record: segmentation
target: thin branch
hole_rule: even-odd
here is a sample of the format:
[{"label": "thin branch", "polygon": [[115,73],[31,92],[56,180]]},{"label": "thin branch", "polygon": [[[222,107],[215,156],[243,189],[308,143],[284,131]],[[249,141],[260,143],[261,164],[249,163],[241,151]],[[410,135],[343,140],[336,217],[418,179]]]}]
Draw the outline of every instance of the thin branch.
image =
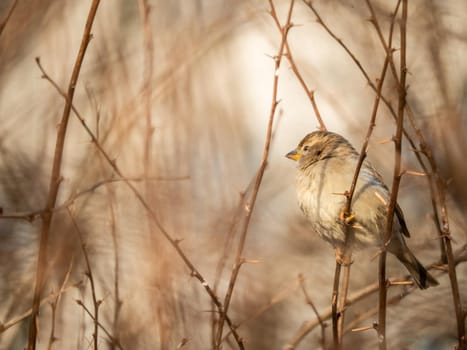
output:
[{"label": "thin branch", "polygon": [[400,24],[400,38],[401,42],[400,65],[400,84],[398,106],[398,114],[396,128],[396,134],[394,138],[395,152],[395,158],[393,179],[391,193],[387,215],[387,226],[381,246],[381,254],[379,258],[379,282],[380,286],[379,295],[379,301],[378,324],[377,328],[379,348],[381,350],[386,350],[387,346],[386,337],[386,331],[387,289],[388,287],[386,277],[386,244],[392,239],[393,231],[394,214],[396,209],[398,193],[401,179],[401,171],[402,143],[404,114],[406,102],[406,77],[407,73],[406,60],[406,33],[408,5],[408,0],[402,0],[402,18]]},{"label": "thin branch", "polygon": [[[250,321],[256,319],[262,315],[268,310],[275,305],[279,303],[285,299],[290,293],[296,290],[301,282],[296,280],[295,283],[287,287],[280,291],[263,305],[261,306],[250,315],[241,321],[236,325],[236,330],[242,326]],[[230,331],[222,338],[224,342],[230,334]]]},{"label": "thin branch", "polygon": [[395,20],[400,4],[400,0],[397,3],[397,4],[391,19],[391,24],[390,26],[388,43],[389,43],[388,49],[386,52],[386,56],[380,76],[377,82],[376,94],[374,102],[369,124],[364,142],[362,146],[350,189],[346,195],[347,199],[344,213],[344,217],[349,217],[352,215],[351,210],[352,201],[360,171],[364,161],[367,156],[368,146],[373,130],[376,124],[376,118],[382,93],[382,90],[389,62],[392,60],[392,48],[391,50],[392,43],[393,31]]},{"label": "thin branch", "polygon": [[[28,318],[32,315],[33,311],[31,307],[30,309],[20,315],[17,316],[4,323],[0,323],[0,334],[4,332],[10,328],[20,323]],[[78,286],[82,284],[82,280],[75,283],[56,292],[51,293],[40,301],[39,307],[41,307],[45,304],[51,302],[56,299],[58,295],[61,295]]]},{"label": "thin branch", "polygon": [[[52,211],[56,211],[64,209],[75,201],[80,197],[84,195],[92,193],[101,186],[111,183],[130,181],[136,182],[147,181],[175,181],[186,180],[190,178],[189,176],[181,176],[179,177],[130,177],[125,178],[117,177],[113,177],[106,179],[98,181],[92,185],[88,188],[77,193],[71,196],[64,202],[54,207]],[[25,220],[29,222],[32,222],[43,214],[44,210],[35,210],[37,211],[25,212],[24,213],[18,212],[14,213],[0,214],[0,219],[6,219]]]},{"label": "thin branch", "polygon": [[18,1],[19,0],[14,0],[4,20],[1,22],[0,27],[0,37],[3,32],[3,31],[10,19],[17,5]]},{"label": "thin branch", "polygon": [[56,296],[50,303],[50,304],[52,311],[51,323],[51,327],[48,346],[46,349],[51,350],[54,343],[58,339],[55,334],[56,316],[56,311],[62,295],[64,291],[65,287],[65,286],[68,282],[71,272],[73,264],[73,258],[72,258],[67,272],[65,275],[63,282],[61,284]]},{"label": "thin branch", "polygon": [[338,310],[338,319],[337,326],[338,342],[342,348],[343,345],[343,328],[345,317],[345,313],[347,306],[347,297],[349,288],[350,280],[350,269],[352,264],[351,260],[352,258],[350,253],[345,256],[344,267],[344,274],[342,284],[342,291],[341,295],[339,299]]},{"label": "thin branch", "polygon": [[325,333],[326,335],[325,329],[327,325],[322,318],[312,300],[307,292],[305,285],[305,281],[304,277],[300,273],[299,278],[300,284],[307,304],[310,305],[319,323],[321,331],[321,338],[320,342],[323,349],[326,349],[326,340]]},{"label": "thin branch", "polygon": [[[236,226],[238,222],[238,218],[242,215],[246,204],[246,195],[250,190],[252,188],[255,177],[253,177],[249,184],[243,192],[239,193],[238,203],[236,207],[235,212],[233,213],[227,234],[225,235],[223,248],[221,256],[217,264],[214,279],[213,290],[217,293],[223,272],[225,268],[228,258],[228,256],[234,241],[235,231]],[[219,318],[217,313],[212,313],[211,324],[211,328],[212,338],[211,336],[212,348],[214,349],[216,345],[217,324]]]},{"label": "thin branch", "polygon": [[28,341],[28,350],[35,350],[36,346],[37,332],[37,318],[39,310],[40,297],[44,281],[45,272],[47,264],[47,247],[49,234],[55,205],[61,181],[61,167],[64,147],[67,128],[70,115],[73,98],[80,71],[88,45],[91,39],[91,30],[99,4],[100,0],[93,0],[87,19],[80,46],[68,87],[63,114],[58,128],[51,176],[46,206],[44,211],[40,235],[40,240],[35,283],[33,299],[32,314],[29,330]]},{"label": "thin branch", "polygon": [[[293,71],[300,84],[305,92],[313,108],[315,115],[316,119],[317,119],[320,126],[320,130],[326,130],[326,128],[315,99],[314,92],[313,90],[309,89],[303,77],[299,71],[292,54],[287,37],[286,39],[285,45],[286,51],[285,56],[288,60]],[[282,34],[282,28],[278,18],[275,11],[271,11],[271,15],[278,29]]]},{"label": "thin branch", "polygon": [[91,289],[92,300],[94,309],[94,319],[93,317],[94,325],[93,341],[94,343],[94,350],[98,350],[98,332],[99,308],[102,301],[97,299],[96,288],[89,257],[83,237],[83,235],[80,229],[76,220],[75,214],[70,207],[67,207],[67,211],[71,219],[74,228],[78,236],[85,261],[87,270],[86,275],[90,281]]},{"label": "thin branch", "polygon": [[339,289],[341,268],[342,264],[340,260],[337,256],[337,249],[336,252],[336,263],[335,267],[333,287],[332,291],[331,308],[332,328],[333,342],[333,346],[334,350],[341,350],[341,345],[339,341],[338,322],[339,313],[338,312],[338,307]]},{"label": "thin branch", "polygon": [[106,335],[112,344],[115,344],[120,350],[124,350],[124,349],[120,342],[116,338],[112,336],[108,330],[99,322],[97,321],[92,313],[84,304],[81,300],[76,300],[77,304],[81,306],[83,309],[98,326]]},{"label": "thin branch", "polygon": [[[286,22],[282,30],[282,34],[281,43],[277,54],[275,58],[274,75],[271,105],[265,142],[260,166],[256,176],[253,192],[250,200],[246,206],[245,217],[241,231],[240,238],[236,253],[235,262],[224,301],[224,314],[221,313],[218,326],[216,340],[216,349],[220,348],[221,344],[223,329],[225,315],[229,308],[236,281],[242,264],[242,255],[246,240],[250,220],[255,206],[256,200],[266,167],[268,158],[274,119],[276,108],[278,104],[277,95],[279,71],[288,32],[291,26],[291,18],[294,4],[294,0],[291,0],[289,8]],[[275,14],[275,8],[272,0],[269,0],[271,15]]]}]

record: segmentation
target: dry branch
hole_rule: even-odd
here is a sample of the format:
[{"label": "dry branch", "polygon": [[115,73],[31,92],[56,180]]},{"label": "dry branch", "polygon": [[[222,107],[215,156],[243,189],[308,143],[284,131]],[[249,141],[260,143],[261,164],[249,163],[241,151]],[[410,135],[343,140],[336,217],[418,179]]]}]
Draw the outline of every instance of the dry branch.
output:
[{"label": "dry branch", "polygon": [[[220,315],[215,344],[217,350],[221,345],[225,314],[228,310],[231,300],[237,278],[243,261],[242,256],[246,240],[250,220],[255,206],[256,200],[266,167],[268,158],[273,128],[274,117],[276,112],[276,108],[279,102],[277,96],[279,72],[288,32],[291,26],[291,18],[294,4],[294,0],[291,0],[286,22],[282,30],[282,34],[281,43],[277,54],[274,59],[275,63],[274,70],[274,75],[272,97],[268,124],[261,162],[256,176],[252,194],[250,199],[245,208],[245,216],[241,230],[239,242],[236,253],[234,267],[232,271],[227,291],[224,300],[224,313]],[[275,9],[273,1],[269,0],[271,15],[275,17]]]},{"label": "dry branch", "polygon": [[83,34],[79,51],[76,59],[66,95],[65,104],[61,120],[58,128],[51,176],[46,206],[42,216],[43,219],[40,234],[40,241],[35,283],[33,299],[32,314],[29,330],[28,343],[28,350],[33,350],[36,348],[37,328],[37,319],[40,303],[40,297],[44,281],[45,272],[47,264],[47,246],[54,209],[61,181],[61,169],[63,152],[69,118],[71,110],[73,98],[80,71],[88,45],[91,39],[91,30],[99,4],[100,0],[94,0],[91,5]]}]

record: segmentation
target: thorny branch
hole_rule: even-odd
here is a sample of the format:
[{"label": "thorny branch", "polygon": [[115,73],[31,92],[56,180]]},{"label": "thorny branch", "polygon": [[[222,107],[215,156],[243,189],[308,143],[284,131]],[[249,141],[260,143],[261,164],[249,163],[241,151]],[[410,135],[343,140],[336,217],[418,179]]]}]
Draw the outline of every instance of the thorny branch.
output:
[{"label": "thorny branch", "polygon": [[86,247],[81,230],[76,220],[75,214],[71,208],[67,206],[67,211],[71,219],[74,228],[78,236],[81,248],[85,259],[86,269],[86,275],[90,282],[92,299],[93,303],[94,311],[94,315],[93,319],[94,323],[94,331],[92,336],[94,345],[94,350],[98,350],[98,334],[99,312],[99,308],[102,301],[97,299],[96,289],[95,282],[88,253]]},{"label": "thorny branch", "polygon": [[[317,120],[320,126],[320,130],[326,130],[326,127],[319,111],[315,98],[313,90],[309,89],[295,62],[289,45],[288,38],[286,38],[285,45],[286,52],[285,56],[288,60],[293,71],[300,84],[305,92],[312,106]],[[282,28],[280,24],[279,20],[275,11],[271,11],[271,16],[272,16],[278,30],[282,33]]]},{"label": "thorny branch", "polygon": [[94,0],[91,5],[83,34],[79,51],[74,66],[68,87],[65,100],[65,104],[61,120],[58,128],[52,169],[46,206],[42,216],[43,217],[40,235],[39,249],[33,298],[32,315],[29,329],[28,342],[28,350],[35,350],[36,346],[37,332],[37,319],[40,303],[40,297],[42,290],[47,262],[47,247],[49,234],[55,205],[61,181],[61,169],[63,153],[68,123],[72,105],[73,98],[80,71],[88,45],[91,39],[91,30],[99,4],[100,0]]},{"label": "thorny branch", "polygon": [[404,114],[406,102],[406,77],[407,73],[406,60],[406,34],[408,4],[408,0],[402,0],[402,18],[400,22],[400,38],[401,42],[400,61],[400,84],[397,116],[396,125],[396,134],[393,139],[395,147],[395,158],[392,187],[387,216],[387,225],[381,247],[381,254],[379,258],[379,282],[380,286],[379,295],[379,301],[378,324],[377,328],[379,348],[381,350],[386,350],[387,347],[386,338],[387,283],[386,276],[386,243],[391,240],[393,232],[394,215],[397,204],[397,200],[401,177],[402,165],[401,167]]},{"label": "thorny branch", "polygon": [[[282,30],[282,35],[280,47],[275,58],[274,76],[272,98],[268,125],[261,163],[257,173],[253,189],[250,200],[246,205],[245,216],[241,230],[239,243],[237,249],[234,266],[231,275],[228,288],[224,300],[224,313],[221,313],[218,326],[215,345],[217,350],[220,348],[222,337],[225,314],[228,310],[237,278],[242,264],[242,255],[246,240],[250,220],[255,206],[257,195],[259,191],[267,164],[275,114],[278,103],[277,96],[279,72],[288,32],[291,26],[291,18],[294,4],[294,0],[291,0],[286,22]],[[275,14],[275,9],[273,1],[269,0],[271,14]]]},{"label": "thorny branch", "polygon": [[[465,313],[462,307],[462,303],[459,290],[452,249],[450,228],[446,203],[445,192],[446,191],[444,182],[439,172],[437,164],[430,147],[426,142],[422,132],[416,125],[414,116],[409,104],[406,104],[407,115],[408,119],[418,138],[420,152],[416,152],[415,154],[425,174],[427,174],[431,195],[431,201],[436,227],[440,236],[441,250],[441,261],[446,264],[447,263],[451,285],[453,300],[455,307],[458,336],[458,347],[461,349],[466,346],[465,327]],[[383,37],[371,3],[367,0],[367,5],[371,13],[373,26],[374,25],[384,49],[388,52],[389,48]],[[398,83],[398,90],[402,89],[395,64],[391,56],[390,66],[394,78]],[[431,171],[429,171],[423,161],[420,157],[419,153],[423,154],[428,161]],[[411,145],[414,150],[416,149],[412,140],[408,138]]]}]

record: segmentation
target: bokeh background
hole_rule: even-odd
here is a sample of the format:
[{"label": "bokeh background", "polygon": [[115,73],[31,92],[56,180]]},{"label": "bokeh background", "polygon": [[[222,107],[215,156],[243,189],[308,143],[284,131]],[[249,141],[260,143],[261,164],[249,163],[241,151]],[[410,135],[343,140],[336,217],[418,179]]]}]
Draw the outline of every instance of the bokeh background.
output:
[{"label": "bokeh background", "polygon": [[[144,1],[113,0],[101,2],[73,102],[112,159],[145,196],[165,229],[178,240],[185,253],[223,300],[227,287],[246,210],[241,201],[260,165],[271,103],[274,60],[282,37],[271,18],[267,0],[146,1],[151,9],[144,25]],[[178,255],[150,221],[146,211],[122,181],[104,182],[116,176],[73,115],[67,133],[58,205],[75,198],[72,208],[90,261],[100,306],[99,321],[127,349],[212,349],[214,307],[201,284],[192,277]],[[305,288],[320,313],[329,308],[335,260],[333,250],[308,229],[295,201],[294,164],[283,156],[306,134],[319,126],[309,100],[284,57],[279,73],[278,105],[268,163],[251,220],[243,256],[252,261],[241,268],[229,313],[249,349],[284,349],[305,322],[316,318],[300,287],[298,275],[303,275]],[[45,207],[57,129],[65,101],[47,81],[42,78],[35,57],[58,85],[66,91],[91,1],[19,0],[0,37],[0,205],[4,214],[33,212]],[[466,244],[467,168],[466,155],[467,81],[467,4],[463,1],[409,0],[407,59],[409,104],[445,179],[450,222],[456,251]],[[375,95],[353,61],[325,31],[304,2],[296,0],[288,40],[298,68],[314,95],[327,129],[343,134],[359,149],[365,137]],[[92,349],[93,322],[76,299],[92,309],[91,291],[79,235],[64,207],[55,212],[48,248],[48,266],[43,298],[63,288],[60,299],[51,299],[41,307],[38,349]],[[444,272],[435,272],[441,286],[410,294],[388,310],[388,343],[391,349],[452,349],[456,343],[456,326],[449,280]],[[41,218],[31,221],[0,218],[0,323],[6,324],[31,309]],[[372,24],[367,6],[361,1],[313,1],[322,18],[355,55],[374,82],[380,74],[385,55]],[[398,197],[413,235],[408,244],[424,264],[439,261],[439,241],[433,220],[429,186],[425,176],[404,176]],[[395,134],[395,124],[386,107],[381,104],[368,156],[390,185],[394,160],[393,145],[383,142]],[[371,260],[377,248],[357,253],[352,267],[350,294],[377,281],[377,260]],[[0,333],[0,349],[22,349],[26,346],[29,317]],[[346,334],[345,349],[373,349],[376,345],[376,331]],[[385,36],[396,1],[372,1]],[[377,305],[375,294],[348,308],[347,323]],[[305,337],[296,349],[320,348],[321,333],[318,327]],[[403,168],[421,172],[410,147],[404,144]],[[398,89],[389,74],[382,92],[395,106]],[[466,263],[457,266],[460,289],[465,304],[467,286]],[[280,23],[285,23],[289,1],[275,0]],[[389,275],[405,275],[405,269],[389,256]],[[100,329],[98,342],[100,350],[116,347]],[[0,20],[4,22],[13,0],[0,1]],[[399,38],[396,20],[394,59],[399,60]],[[372,315],[354,327],[370,325],[378,318]],[[224,341],[224,349],[237,348],[231,336]],[[406,287],[394,287],[392,295],[403,295]],[[328,326],[326,344],[331,343]]]}]

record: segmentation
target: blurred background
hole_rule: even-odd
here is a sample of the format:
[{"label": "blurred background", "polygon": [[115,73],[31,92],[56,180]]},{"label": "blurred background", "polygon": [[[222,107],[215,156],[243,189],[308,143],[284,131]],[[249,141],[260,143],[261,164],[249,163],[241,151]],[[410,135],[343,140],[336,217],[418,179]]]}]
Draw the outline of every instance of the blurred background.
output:
[{"label": "blurred background", "polygon": [[[117,0],[100,3],[73,102],[100,144],[150,205],[164,229],[174,238],[222,301],[226,293],[245,216],[244,193],[248,199],[261,160],[271,105],[275,60],[281,39],[266,0],[127,1]],[[62,290],[59,298],[49,298],[40,309],[38,349],[92,349],[93,321],[76,299],[92,310],[91,288],[80,238],[88,255],[99,301],[99,322],[126,349],[211,349],[216,311],[202,285],[194,278],[132,193],[103,158],[75,116],[71,117],[67,133],[59,195],[48,246],[47,269],[43,298]],[[284,56],[279,72],[278,105],[268,163],[249,227],[243,256],[253,262],[242,266],[234,291],[229,314],[249,349],[282,349],[291,344],[304,323],[316,318],[300,287],[299,274],[303,275],[305,288],[320,313],[330,306],[335,259],[333,250],[310,231],[295,202],[295,164],[284,157],[304,136],[319,126],[306,94]],[[65,92],[79,47],[91,1],[18,0],[8,21],[4,22],[15,1],[0,1],[0,19],[5,25],[0,35],[0,204],[3,214],[36,212],[46,206],[57,128],[65,101],[42,75],[34,59],[38,56],[46,72]],[[415,0],[409,2],[407,57],[408,77],[408,103],[446,181],[447,203],[455,252],[466,244],[467,168],[466,155],[467,81],[467,4],[461,0],[445,2]],[[309,89],[314,90],[316,101],[327,128],[346,136],[359,150],[366,134],[375,94],[353,60],[323,28],[305,2],[296,0],[288,40],[293,57]],[[388,343],[391,349],[452,349],[456,343],[456,326],[449,279],[442,271],[435,273],[441,286],[410,294],[388,310]],[[0,323],[6,325],[31,309],[38,250],[40,217],[31,221],[0,218]],[[366,5],[359,1],[313,1],[322,19],[350,49],[374,83],[379,78],[385,56]],[[407,243],[425,265],[439,261],[439,238],[433,218],[429,186],[426,176],[404,176],[398,197],[413,237]],[[390,186],[394,164],[393,143],[383,143],[395,133],[395,124],[387,107],[381,104],[368,156]],[[357,253],[353,261],[349,295],[377,281],[377,260],[371,260],[377,248]],[[0,332],[0,349],[23,349],[27,343],[29,317]],[[346,334],[345,349],[376,348],[376,331]],[[396,1],[371,1],[386,39]],[[376,294],[348,307],[347,324],[377,306]],[[302,339],[296,349],[322,348],[319,326]],[[411,147],[404,142],[403,168],[422,172]],[[382,93],[397,107],[397,85],[389,72]],[[466,263],[457,266],[460,287],[465,304],[467,286]],[[407,271],[392,257],[388,258],[390,276],[403,276]],[[99,328],[99,349],[114,349],[118,346]],[[274,2],[280,22],[285,23],[289,1]],[[399,14],[396,21],[393,45],[396,67],[399,60]],[[223,349],[238,349],[231,335],[224,340]],[[378,317],[373,315],[352,326],[370,326]],[[407,287],[392,287],[391,296],[404,295]],[[331,345],[330,327],[326,328],[326,345]],[[71,204],[71,214],[64,206]]]}]

